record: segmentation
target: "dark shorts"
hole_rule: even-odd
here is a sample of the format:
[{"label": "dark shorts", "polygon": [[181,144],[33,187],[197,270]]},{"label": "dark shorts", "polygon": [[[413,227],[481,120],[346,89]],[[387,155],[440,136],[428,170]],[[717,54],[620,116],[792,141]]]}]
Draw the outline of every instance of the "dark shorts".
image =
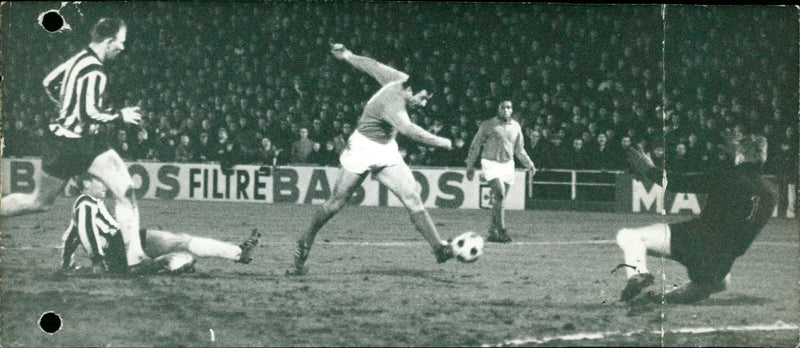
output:
[{"label": "dark shorts", "polygon": [[45,151],[42,158],[42,170],[49,175],[63,180],[67,180],[72,177],[86,172],[89,168],[96,157],[105,152],[111,149],[106,139],[98,136],[82,138],[69,138],[61,137],[50,134],[46,140]]},{"label": "dark shorts", "polygon": [[670,240],[670,258],[684,265],[687,269],[689,279],[693,282],[704,284],[710,284],[722,281],[729,272],[737,256],[722,252],[719,247],[725,243],[721,236],[696,224],[677,223],[669,225],[671,233]]}]

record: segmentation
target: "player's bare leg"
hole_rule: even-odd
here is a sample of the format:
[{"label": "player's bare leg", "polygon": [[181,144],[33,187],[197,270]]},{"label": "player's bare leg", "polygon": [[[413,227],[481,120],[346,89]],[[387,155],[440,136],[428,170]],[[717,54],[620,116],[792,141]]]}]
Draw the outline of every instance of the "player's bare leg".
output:
[{"label": "player's bare leg", "polygon": [[190,253],[199,258],[223,258],[232,260],[239,263],[248,263],[253,259],[250,255],[252,250],[258,243],[258,238],[260,235],[255,228],[248,239],[238,246],[230,243],[208,238],[195,236],[184,233],[174,233],[166,231],[154,230],[147,230],[146,235],[145,252],[149,255],[154,257],[174,252],[184,251]]},{"label": "player's bare leg", "polygon": [[645,288],[654,283],[654,278],[647,268],[646,263],[646,255],[651,255],[668,257],[670,254],[670,229],[668,224],[659,223],[644,227],[632,229],[623,229],[618,232],[616,238],[618,246],[622,249],[624,257],[624,264],[619,265],[625,269],[628,280],[626,287],[622,290],[621,300],[626,301],[630,301],[635,297]]},{"label": "player's bare leg", "polygon": [[312,218],[310,226],[299,240],[296,252],[294,256],[295,270],[295,274],[300,275],[305,274],[307,271],[305,264],[317,234],[323,226],[345,206],[348,200],[368,175],[368,173],[357,174],[342,168],[330,198],[317,210]]},{"label": "player's bare leg", "polygon": [[10,194],[2,198],[0,202],[0,216],[7,217],[49,211],[58,195],[63,191],[67,181],[51,176],[46,173],[42,172],[39,186],[31,194],[17,193]]},{"label": "player's bare leg", "polygon": [[129,267],[136,266],[148,259],[142,248],[139,233],[140,224],[139,217],[139,212],[134,193],[133,182],[125,164],[119,155],[112,149],[99,155],[93,162],[88,172],[103,181],[116,200],[115,217],[119,223],[126,250],[126,257]]},{"label": "player's bare leg", "polygon": [[437,258],[437,262],[442,263],[453,257],[452,250],[440,237],[437,230],[420,197],[416,190],[416,182],[410,169],[406,164],[402,162],[396,165],[387,167],[378,172],[376,176],[378,180],[397,196],[407,209],[411,220],[415,227],[423,236],[434,251]]},{"label": "player's bare leg", "polygon": [[492,211],[492,226],[490,236],[486,239],[491,242],[495,242],[504,243],[511,242],[511,238],[507,235],[506,230],[505,217],[504,200],[507,194],[510,185],[496,178],[491,180],[489,183],[491,188],[492,199],[493,203],[491,213]]}]

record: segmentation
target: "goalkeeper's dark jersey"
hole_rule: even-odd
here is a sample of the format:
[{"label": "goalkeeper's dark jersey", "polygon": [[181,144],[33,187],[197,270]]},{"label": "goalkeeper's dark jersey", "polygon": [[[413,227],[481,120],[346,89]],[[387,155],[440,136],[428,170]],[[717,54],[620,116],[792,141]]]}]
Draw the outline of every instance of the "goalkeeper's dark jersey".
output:
[{"label": "goalkeeper's dark jersey", "polygon": [[[679,224],[695,233],[708,233],[716,236],[714,248],[717,252],[737,256],[744,254],[758,234],[763,229],[775,208],[777,200],[777,194],[771,186],[761,175],[761,166],[753,163],[744,163],[720,173],[684,174],[667,172],[667,190],[674,192],[707,194],[707,201],[699,217]],[[654,169],[647,172],[647,177],[657,183],[661,183],[662,171]]]}]

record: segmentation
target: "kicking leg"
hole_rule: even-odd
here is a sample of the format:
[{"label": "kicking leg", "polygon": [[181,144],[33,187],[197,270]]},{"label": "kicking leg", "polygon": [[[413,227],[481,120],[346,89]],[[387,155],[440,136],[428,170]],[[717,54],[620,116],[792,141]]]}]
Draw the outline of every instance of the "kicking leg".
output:
[{"label": "kicking leg", "polygon": [[52,176],[42,172],[39,186],[34,192],[29,194],[19,193],[10,194],[2,198],[0,202],[0,216],[7,217],[49,211],[55,200],[64,189],[66,185],[67,181]]},{"label": "kicking leg", "polygon": [[385,168],[377,174],[377,179],[399,198],[407,209],[410,215],[411,220],[418,232],[422,234],[425,239],[434,250],[438,262],[442,263],[453,257],[452,249],[448,247],[446,242],[442,241],[434,224],[430,216],[424,207],[423,203],[419,195],[416,191],[416,182],[410,169],[406,164],[401,162],[399,164]]},{"label": "kicking leg", "polygon": [[297,250],[294,257],[295,268],[295,274],[301,275],[306,273],[305,261],[307,260],[311,247],[319,230],[334,216],[343,208],[356,189],[365,179],[368,173],[356,174],[342,168],[331,196],[315,213],[313,217],[310,225],[298,242]]},{"label": "kicking leg", "polygon": [[142,248],[139,233],[139,212],[133,189],[133,182],[125,164],[118,154],[114,150],[109,150],[98,156],[92,163],[88,172],[102,180],[112,193],[116,201],[115,216],[120,225],[120,228],[125,244],[127,262],[129,267],[135,266],[148,258]]},{"label": "kicking leg", "polygon": [[624,302],[631,300],[645,288],[654,283],[654,278],[647,268],[646,263],[646,258],[647,254],[664,256],[668,257],[670,254],[670,229],[668,224],[660,223],[640,228],[632,229],[623,229],[619,231],[616,238],[618,246],[622,249],[625,262],[621,266],[625,268],[628,283],[622,293],[621,298]]}]

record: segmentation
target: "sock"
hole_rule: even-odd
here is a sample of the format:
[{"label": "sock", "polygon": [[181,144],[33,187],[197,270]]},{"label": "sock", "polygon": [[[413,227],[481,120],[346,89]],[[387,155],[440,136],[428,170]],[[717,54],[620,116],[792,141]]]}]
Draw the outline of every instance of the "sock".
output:
[{"label": "sock", "polygon": [[306,232],[302,237],[307,247],[310,248],[313,244],[316,236],[319,231],[338,211],[329,211],[324,205],[316,211],[312,219],[311,224]]},{"label": "sock", "polygon": [[418,212],[410,212],[410,216],[411,220],[415,227],[423,236],[432,248],[438,246],[442,244],[441,238],[440,238],[433,222],[430,216],[426,210],[423,210]]},{"label": "sock", "polygon": [[229,243],[207,238],[197,237],[191,237],[187,246],[188,251],[199,257],[214,257],[234,260],[238,260],[241,254],[241,249],[239,246]]},{"label": "sock", "polygon": [[135,203],[129,200],[121,200],[116,202],[115,212],[115,216],[119,224],[126,250],[126,259],[129,266],[138,264],[148,257],[142,248],[139,231],[139,215],[138,208]]},{"label": "sock", "polygon": [[624,255],[624,263],[631,267],[625,267],[626,275],[629,278],[637,274],[649,273],[646,264],[646,260],[647,250],[645,244],[638,237],[635,232],[623,229],[619,233],[617,237],[617,243],[622,250]]}]

